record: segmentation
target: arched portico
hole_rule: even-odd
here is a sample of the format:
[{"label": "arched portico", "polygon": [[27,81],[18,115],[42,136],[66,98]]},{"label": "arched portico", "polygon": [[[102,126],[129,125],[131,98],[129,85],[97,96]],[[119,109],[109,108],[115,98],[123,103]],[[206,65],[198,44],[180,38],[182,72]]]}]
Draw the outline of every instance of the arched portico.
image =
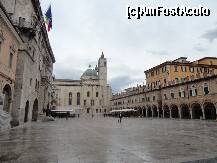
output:
[{"label": "arched portico", "polygon": [[32,116],[32,121],[37,121],[38,115],[38,101],[36,98],[33,105]]},{"label": "arched portico", "polygon": [[171,105],[170,109],[171,107],[171,117],[174,118],[179,118],[179,113],[178,106],[174,104],[172,105]]},{"label": "arched portico", "polygon": [[170,118],[170,111],[168,105],[164,105],[163,108],[164,118]]},{"label": "arched portico", "polygon": [[5,87],[3,89],[4,98],[3,109],[4,111],[9,112],[10,110],[12,96],[12,92],[11,88],[9,84],[5,85]]},{"label": "arched portico", "polygon": [[209,102],[205,102],[207,103],[204,103],[203,107],[204,109],[205,119],[215,120],[216,118],[216,109],[213,103]]},{"label": "arched portico", "polygon": [[147,117],[152,117],[152,110],[150,106],[147,106]]},{"label": "arched portico", "polygon": [[195,119],[199,119],[203,117],[203,114],[201,106],[199,103],[195,103],[191,105],[192,113],[192,118]]},{"label": "arched portico", "polygon": [[157,106],[153,105],[155,106],[152,106],[153,117],[158,117],[158,113]]},{"label": "arched portico", "polygon": [[182,104],[181,106],[180,104],[181,114],[182,119],[190,119],[191,118],[190,111],[190,110],[187,104]]}]

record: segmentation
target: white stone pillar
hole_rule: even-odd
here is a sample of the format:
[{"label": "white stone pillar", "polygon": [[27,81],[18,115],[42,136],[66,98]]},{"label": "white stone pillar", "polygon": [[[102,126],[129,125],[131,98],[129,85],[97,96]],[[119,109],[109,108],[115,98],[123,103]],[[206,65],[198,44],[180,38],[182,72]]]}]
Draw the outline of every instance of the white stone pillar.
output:
[{"label": "white stone pillar", "polygon": [[146,117],[148,117],[148,109],[146,107]]},{"label": "white stone pillar", "polygon": [[163,118],[165,118],[164,109],[162,109],[163,113]]},{"label": "white stone pillar", "polygon": [[160,118],[160,114],[159,109],[157,109],[158,117],[159,118]]},{"label": "white stone pillar", "polygon": [[178,108],[179,112],[179,118],[182,119],[181,108],[180,107]]},{"label": "white stone pillar", "polygon": [[172,110],[173,109],[169,108],[170,118],[172,118]]},{"label": "white stone pillar", "polygon": [[205,119],[205,111],[203,105],[201,107],[202,111],[202,115],[203,113],[202,118]]},{"label": "white stone pillar", "polygon": [[152,114],[152,119],[154,117],[154,113],[153,108],[151,108]]},{"label": "white stone pillar", "polygon": [[193,117],[192,108],[189,108],[190,112],[190,118],[193,119]]}]

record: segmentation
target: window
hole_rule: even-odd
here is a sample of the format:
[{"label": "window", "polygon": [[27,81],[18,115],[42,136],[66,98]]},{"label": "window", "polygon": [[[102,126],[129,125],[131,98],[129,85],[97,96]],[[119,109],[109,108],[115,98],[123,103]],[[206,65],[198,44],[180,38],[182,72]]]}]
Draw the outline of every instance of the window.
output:
[{"label": "window", "polygon": [[78,91],[77,96],[77,105],[80,105],[80,93]]},{"label": "window", "polygon": [[192,73],[194,73],[194,67],[189,67],[189,71]]},{"label": "window", "polygon": [[155,96],[153,96],[153,101],[155,101]]},{"label": "window", "polygon": [[197,90],[195,86],[193,84],[190,89],[190,96],[195,97],[193,96],[197,96]]},{"label": "window", "polygon": [[86,106],[86,100],[84,100],[84,106]]},{"label": "window", "polygon": [[178,66],[175,65],[174,68],[176,73],[177,71],[178,73]]},{"label": "window", "polygon": [[106,62],[104,62],[104,67],[106,67]]},{"label": "window", "polygon": [[205,95],[209,94],[209,87],[207,83],[204,83],[204,93]]},{"label": "window", "polygon": [[9,60],[9,68],[12,68],[13,60],[13,55],[14,54],[10,53]]},{"label": "window", "polygon": [[180,67],[182,68],[182,72],[187,72],[186,66],[185,66]]},{"label": "window", "polygon": [[174,99],[175,97],[174,93],[171,93],[171,98]]},{"label": "window", "polygon": [[98,113],[98,109],[96,109],[96,113]]},{"label": "window", "polygon": [[90,97],[90,92],[88,90],[87,95],[87,97]]},{"label": "window", "polygon": [[69,95],[69,99],[68,104],[71,105],[72,105],[72,93],[70,91]]},{"label": "window", "polygon": [[164,94],[164,99],[167,100],[167,96],[168,95]]},{"label": "window", "polygon": [[96,92],[96,97],[100,96],[99,95],[99,94],[100,93]]},{"label": "window", "polygon": [[32,78],[30,78],[30,87],[32,84]]},{"label": "window", "polygon": [[185,93],[184,88],[180,88],[179,96],[183,98],[185,97]]},{"label": "window", "polygon": [[94,100],[91,100],[91,106],[94,106]]}]

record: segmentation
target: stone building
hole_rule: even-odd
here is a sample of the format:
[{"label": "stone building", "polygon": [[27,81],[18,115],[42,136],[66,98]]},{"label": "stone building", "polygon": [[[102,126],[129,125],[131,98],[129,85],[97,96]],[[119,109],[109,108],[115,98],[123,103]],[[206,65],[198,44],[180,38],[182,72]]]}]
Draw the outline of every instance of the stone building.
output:
[{"label": "stone building", "polygon": [[[168,118],[199,119],[216,119],[217,109],[217,72],[209,69],[209,73],[205,72],[193,76],[189,79],[187,75],[185,79],[178,82],[168,84],[164,86],[160,87],[149,87],[145,85],[127,89],[123,92],[115,95],[113,95],[111,102],[112,110],[116,110],[128,108],[131,108],[135,110],[139,116],[151,117]],[[216,69],[217,65],[213,65],[211,69]]]},{"label": "stone building", "polygon": [[202,74],[217,73],[217,58],[213,57],[206,57],[192,62],[188,61],[186,57],[181,57],[173,61],[167,61],[150,69],[145,71],[146,79],[146,84],[148,88],[154,89],[160,87],[162,87],[181,82],[195,78]]},{"label": "stone building", "polygon": [[18,50],[22,44],[23,41],[19,35],[17,30],[15,29],[2,4],[0,2],[0,129],[9,127],[10,123],[10,118],[13,111],[12,108],[12,104],[14,92],[15,79],[17,60]]},{"label": "stone building", "polygon": [[72,110],[76,113],[78,113],[90,115],[99,113],[105,113],[109,111],[110,107],[111,91],[111,87],[108,85],[107,80],[107,59],[105,58],[103,52],[102,54],[98,61],[98,66],[95,67],[95,69],[91,69],[91,66],[84,72],[79,80],[56,79],[54,81],[53,98],[54,96],[52,103],[54,108],[59,110],[60,109]]},{"label": "stone building", "polygon": [[14,110],[13,114],[12,125],[15,126],[30,120],[36,121],[40,112],[41,114],[43,108],[49,107],[51,98],[52,77],[53,65],[55,60],[49,41],[41,9],[39,0],[0,0],[4,6],[13,24],[19,32],[21,36],[24,43],[22,47],[19,49],[17,61],[16,78],[14,98],[12,106]]}]

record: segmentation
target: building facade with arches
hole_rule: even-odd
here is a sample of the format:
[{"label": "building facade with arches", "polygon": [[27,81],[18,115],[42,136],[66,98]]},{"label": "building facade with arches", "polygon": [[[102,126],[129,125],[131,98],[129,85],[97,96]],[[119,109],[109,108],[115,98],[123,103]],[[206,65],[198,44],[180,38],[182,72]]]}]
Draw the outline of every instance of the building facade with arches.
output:
[{"label": "building facade with arches", "polygon": [[[216,74],[217,67],[217,63],[210,65],[211,70],[207,70],[207,72],[204,72],[189,76],[182,76],[183,80],[178,82],[171,82],[167,83],[162,86],[154,87],[143,85],[144,86],[138,85],[137,87],[129,88],[123,92],[113,95],[111,102],[111,110],[129,109],[133,109],[138,113],[135,115],[147,117],[166,118],[194,119],[204,119],[215,120],[217,116],[217,72]],[[207,58],[210,59],[217,60],[216,58]],[[204,67],[210,67],[209,66]]]},{"label": "building facade with arches", "polygon": [[64,110],[73,110],[77,114],[82,114],[91,115],[107,113],[110,110],[111,88],[107,82],[107,60],[102,52],[102,54],[98,61],[98,65],[93,70],[90,65],[89,67],[82,75],[79,80],[57,79],[54,80],[53,85],[54,83],[53,93],[52,97],[53,97],[52,103],[53,109]]},{"label": "building facade with arches", "polygon": [[2,4],[0,2],[0,130],[6,127],[6,128],[10,126],[10,122],[13,117],[14,109],[13,111],[12,106],[14,91],[15,79],[17,62],[18,50],[22,44],[23,42],[17,30],[15,29]]}]

